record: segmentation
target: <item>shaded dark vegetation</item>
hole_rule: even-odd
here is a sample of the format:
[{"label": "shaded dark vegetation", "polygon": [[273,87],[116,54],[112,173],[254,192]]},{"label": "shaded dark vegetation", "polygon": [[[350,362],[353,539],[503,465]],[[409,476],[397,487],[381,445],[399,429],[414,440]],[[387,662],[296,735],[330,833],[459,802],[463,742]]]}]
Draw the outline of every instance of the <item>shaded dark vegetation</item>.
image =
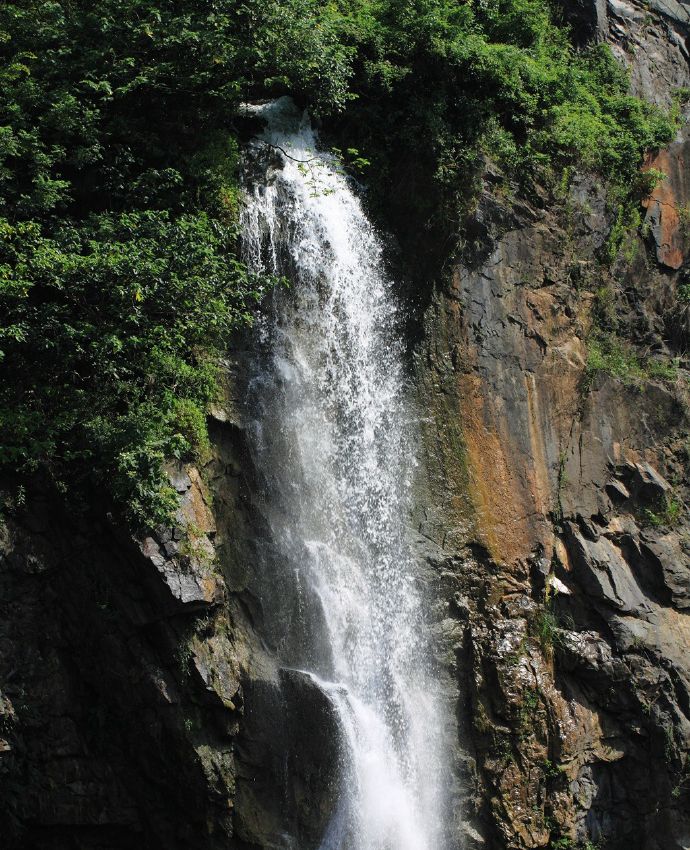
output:
[{"label": "shaded dark vegetation", "polygon": [[218,359],[235,330],[251,323],[253,309],[272,282],[250,275],[238,256],[238,169],[241,129],[235,114],[239,102],[290,93],[321,119],[334,144],[359,151],[371,164],[366,180],[372,213],[388,223],[419,268],[454,252],[488,157],[526,185],[574,165],[593,171],[616,187],[623,204],[630,202],[644,150],[668,143],[678,120],[630,96],[627,76],[603,45],[576,50],[545,0],[493,0],[480,4],[433,0],[358,0],[355,4],[306,0],[166,0],[104,0],[100,3],[15,0],[0,7],[0,465],[15,480],[15,503],[23,499],[22,481],[40,468],[75,499],[98,487],[136,525],[150,525],[167,517],[176,504],[162,468],[167,457],[202,461],[209,445],[204,412],[218,392]]}]

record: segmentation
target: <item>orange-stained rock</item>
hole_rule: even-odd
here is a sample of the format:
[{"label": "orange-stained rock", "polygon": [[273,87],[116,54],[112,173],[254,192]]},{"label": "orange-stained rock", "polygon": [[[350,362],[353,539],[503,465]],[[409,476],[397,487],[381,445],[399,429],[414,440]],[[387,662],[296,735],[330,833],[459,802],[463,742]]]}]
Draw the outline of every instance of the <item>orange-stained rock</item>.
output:
[{"label": "orange-stained rock", "polygon": [[658,170],[667,176],[658,183],[650,196],[642,203],[646,209],[645,224],[650,230],[655,242],[657,261],[670,269],[678,269],[683,263],[686,254],[687,232],[690,214],[690,187],[686,173],[686,160],[689,149],[689,142],[679,142],[647,159],[643,170]]}]

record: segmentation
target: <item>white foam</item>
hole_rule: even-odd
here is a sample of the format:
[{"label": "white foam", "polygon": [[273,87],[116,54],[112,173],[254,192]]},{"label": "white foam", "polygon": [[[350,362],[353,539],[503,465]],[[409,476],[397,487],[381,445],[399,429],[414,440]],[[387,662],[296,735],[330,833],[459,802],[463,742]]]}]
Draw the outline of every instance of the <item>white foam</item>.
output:
[{"label": "white foam", "polygon": [[292,292],[282,296],[263,330],[273,354],[255,382],[261,410],[271,412],[271,426],[265,420],[255,429],[256,453],[261,470],[281,502],[272,519],[272,532],[285,561],[303,560],[297,565],[322,604],[332,666],[311,671],[338,710],[347,754],[342,766],[342,796],[323,841],[321,850],[441,850],[443,782],[447,774],[442,718],[416,574],[417,567],[405,543],[416,416],[405,398],[401,348],[396,336],[396,302],[383,267],[381,242],[332,157],[317,153],[317,140],[307,118],[286,98],[252,109],[269,123],[256,146],[269,145],[277,152],[264,180],[249,187],[243,216],[245,257],[255,270],[292,277]]}]

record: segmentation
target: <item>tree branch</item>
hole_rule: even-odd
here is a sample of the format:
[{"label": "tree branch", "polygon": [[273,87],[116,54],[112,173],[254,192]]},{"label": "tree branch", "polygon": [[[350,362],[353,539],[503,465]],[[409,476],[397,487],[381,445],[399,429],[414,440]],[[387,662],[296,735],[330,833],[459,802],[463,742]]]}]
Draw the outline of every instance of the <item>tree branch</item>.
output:
[{"label": "tree branch", "polygon": [[280,146],[266,141],[262,139],[256,139],[256,140],[281,152],[284,156],[293,161],[299,163],[307,164],[314,161],[318,159],[317,155],[308,159],[299,159],[291,155]]}]

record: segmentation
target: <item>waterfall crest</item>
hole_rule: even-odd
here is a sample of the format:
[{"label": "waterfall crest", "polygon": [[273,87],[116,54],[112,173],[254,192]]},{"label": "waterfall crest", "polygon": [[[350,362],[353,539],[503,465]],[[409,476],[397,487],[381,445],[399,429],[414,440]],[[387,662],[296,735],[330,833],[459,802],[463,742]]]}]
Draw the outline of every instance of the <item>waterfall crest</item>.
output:
[{"label": "waterfall crest", "polygon": [[303,624],[304,612],[295,612],[295,629],[317,633],[298,650],[285,651],[285,663],[302,666],[328,696],[337,713],[343,739],[339,805],[322,840],[321,850],[441,850],[444,767],[443,723],[425,624],[423,594],[406,538],[416,432],[414,409],[406,399],[401,345],[396,332],[396,304],[383,266],[381,242],[334,159],[317,152],[317,141],[309,123],[287,97],[269,104],[250,108],[265,121],[266,129],[255,145],[255,154],[265,165],[262,176],[247,187],[243,219],[244,258],[255,270],[288,277],[291,288],[277,291],[258,328],[260,356],[250,387],[255,418],[251,429],[256,463],[265,480],[271,535],[285,569],[294,572],[295,582],[307,584],[320,609],[318,623]]}]

